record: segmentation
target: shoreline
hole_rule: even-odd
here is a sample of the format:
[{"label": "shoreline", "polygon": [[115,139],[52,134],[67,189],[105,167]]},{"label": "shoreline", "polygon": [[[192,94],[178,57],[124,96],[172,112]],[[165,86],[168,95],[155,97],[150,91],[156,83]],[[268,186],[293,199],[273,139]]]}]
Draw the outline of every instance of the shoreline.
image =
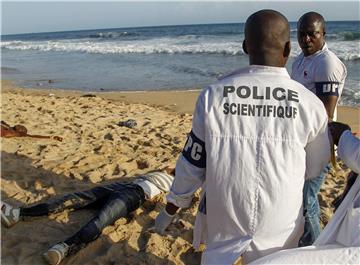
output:
[{"label": "shoreline", "polygon": [[[196,89],[182,90],[176,90],[126,91],[108,91],[110,92],[99,91],[93,92],[77,90],[70,90],[47,88],[38,89],[32,88],[24,88],[16,86],[9,80],[1,80],[1,92],[15,92],[30,95],[43,95],[41,96],[51,95],[59,97],[78,96],[82,96],[88,94],[94,95],[115,102],[134,103],[145,104],[162,108],[166,110],[182,114],[184,113],[189,114],[193,114],[196,100],[201,90]],[[338,106],[338,121],[346,123],[351,127],[353,132],[360,134],[360,107],[352,106]]]}]

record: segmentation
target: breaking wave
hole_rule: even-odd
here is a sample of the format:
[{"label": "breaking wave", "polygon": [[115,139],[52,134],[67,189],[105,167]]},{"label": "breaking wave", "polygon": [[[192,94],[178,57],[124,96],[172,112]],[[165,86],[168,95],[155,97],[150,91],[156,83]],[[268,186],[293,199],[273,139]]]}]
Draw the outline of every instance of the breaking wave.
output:
[{"label": "breaking wave", "polygon": [[[68,52],[98,54],[191,54],[215,54],[232,56],[243,55],[242,44],[237,38],[228,39],[220,38],[206,38],[193,35],[180,36],[175,38],[158,38],[143,40],[127,40],[117,41],[112,39],[110,32],[108,32],[109,36],[102,35],[97,38],[106,38],[111,39],[106,41],[98,41],[90,39],[64,40],[42,41],[7,41],[1,42],[1,49],[18,50],[34,50],[48,52]],[[328,40],[328,47],[341,59],[345,61],[354,61],[360,59],[360,53],[357,41],[338,41]],[[294,57],[301,52],[295,40],[292,45],[292,51],[291,56]]]},{"label": "breaking wave", "polygon": [[77,41],[55,41],[27,42],[19,41],[1,42],[1,49],[18,50],[35,50],[49,52],[49,51],[62,52],[75,52],[101,54],[127,54],[131,53],[154,54],[212,54],[235,55],[242,55],[243,53],[241,43],[237,42],[220,42],[222,43],[210,42],[206,43],[200,42],[189,42],[186,38],[182,41],[178,41],[175,39],[159,40],[161,39],[141,41],[107,42]]},{"label": "breaking wave", "polygon": [[123,31],[125,32],[113,32],[109,31],[111,32],[98,32],[94,34],[91,34],[87,37],[92,38],[99,38],[110,39],[114,39],[131,36],[138,36],[138,34],[137,33],[129,32]]}]

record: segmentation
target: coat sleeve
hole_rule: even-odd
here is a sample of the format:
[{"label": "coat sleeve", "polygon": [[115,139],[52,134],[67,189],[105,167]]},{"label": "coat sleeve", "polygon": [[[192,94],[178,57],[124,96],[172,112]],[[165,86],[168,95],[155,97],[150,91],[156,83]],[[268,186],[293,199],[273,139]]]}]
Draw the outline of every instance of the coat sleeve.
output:
[{"label": "coat sleeve", "polygon": [[195,191],[201,187],[205,179],[206,159],[204,122],[205,118],[205,99],[204,92],[202,92],[197,101],[195,111],[193,116],[192,129],[189,135],[182,152],[177,162],[175,172],[175,178],[167,198],[168,201],[181,208],[186,208],[190,206]]},{"label": "coat sleeve", "polygon": [[346,165],[354,171],[359,174],[360,172],[360,140],[351,133],[352,132],[348,130],[344,132],[343,132],[340,138],[338,146],[338,154],[340,158],[344,161]]},{"label": "coat sleeve", "polygon": [[330,145],[328,131],[328,125],[327,118],[324,114],[320,124],[319,129],[310,137],[309,141],[305,147],[306,157],[306,165],[305,178],[310,179],[319,176],[324,167],[329,163],[330,157]]}]

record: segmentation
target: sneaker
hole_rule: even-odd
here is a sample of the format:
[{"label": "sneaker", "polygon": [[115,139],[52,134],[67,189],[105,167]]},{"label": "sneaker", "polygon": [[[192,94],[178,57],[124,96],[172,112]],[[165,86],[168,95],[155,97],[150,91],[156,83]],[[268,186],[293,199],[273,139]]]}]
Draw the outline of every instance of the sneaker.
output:
[{"label": "sneaker", "polygon": [[128,119],[127,121],[121,121],[116,124],[119,126],[124,126],[129,128],[133,128],[137,126],[137,124],[136,120],[132,119]]},{"label": "sneaker", "polygon": [[43,257],[48,264],[52,265],[56,265],[60,264],[62,260],[66,257],[69,251],[69,247],[66,243],[62,242],[60,242],[52,247],[47,251],[43,254]]},{"label": "sneaker", "polygon": [[1,201],[0,203],[1,205],[1,222],[4,226],[8,228],[16,224],[20,219],[20,208],[17,208],[7,203]]}]

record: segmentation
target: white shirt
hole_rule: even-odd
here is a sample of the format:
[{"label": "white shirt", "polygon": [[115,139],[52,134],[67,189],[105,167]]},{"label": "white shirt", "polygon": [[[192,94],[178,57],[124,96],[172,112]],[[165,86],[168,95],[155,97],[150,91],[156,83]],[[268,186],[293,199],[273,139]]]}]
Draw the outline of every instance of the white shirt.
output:
[{"label": "white shirt", "polygon": [[348,131],[343,132],[339,140],[338,149],[337,148],[338,155],[345,163],[347,166],[357,173],[360,174],[360,139],[359,139],[352,134],[351,131],[347,130]]},{"label": "white shirt", "polygon": [[167,192],[169,191],[174,178],[173,176],[169,174],[164,171],[152,171],[154,172],[149,172],[143,175],[139,176],[139,178],[134,181],[134,183],[140,186],[143,190],[145,194],[146,199],[150,200],[162,192]]},{"label": "white shirt", "polygon": [[134,183],[138,185],[143,189],[145,196],[146,199],[149,200],[153,199],[153,198],[161,193],[161,190],[157,188],[157,186],[150,182],[151,181],[140,179],[142,180],[135,181]]},{"label": "white shirt", "polygon": [[[333,95],[338,96],[338,101],[339,101],[342,93],[347,73],[346,67],[336,55],[328,49],[326,43],[325,43],[322,49],[315,53],[306,57],[301,53],[295,60],[292,65],[292,69],[291,78],[302,84],[307,88],[318,96],[322,96]],[[333,118],[336,122],[337,110],[335,107]]]},{"label": "white shirt", "polygon": [[246,263],[283,248],[295,247],[302,232],[303,225],[302,208],[302,190],[304,179],[316,177],[329,160],[329,142],[327,134],[327,114],[322,102],[312,93],[300,84],[291,79],[285,68],[260,66],[253,65],[235,72],[203,90],[198,98],[193,119],[193,128],[176,166],[176,175],[167,200],[182,208],[189,206],[194,192],[202,186],[206,194],[206,204],[202,198],[197,218],[206,218],[206,229],[200,225],[205,223],[196,219],[194,235],[194,243],[205,237],[207,246],[202,258],[202,264],[232,264],[242,253]]},{"label": "white shirt", "polygon": [[360,256],[360,180],[359,176],[343,201],[325,228],[312,246],[285,250],[274,253],[250,263],[249,265],[258,265],[295,264],[322,264],[326,265],[331,264],[359,264]]}]

